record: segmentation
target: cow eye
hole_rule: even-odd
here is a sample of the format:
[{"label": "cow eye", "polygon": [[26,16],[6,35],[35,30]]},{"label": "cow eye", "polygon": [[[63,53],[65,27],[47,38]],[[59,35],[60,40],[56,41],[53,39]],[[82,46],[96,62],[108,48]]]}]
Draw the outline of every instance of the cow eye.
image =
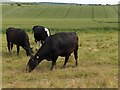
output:
[{"label": "cow eye", "polygon": [[39,57],[40,56],[35,57],[38,59]]}]

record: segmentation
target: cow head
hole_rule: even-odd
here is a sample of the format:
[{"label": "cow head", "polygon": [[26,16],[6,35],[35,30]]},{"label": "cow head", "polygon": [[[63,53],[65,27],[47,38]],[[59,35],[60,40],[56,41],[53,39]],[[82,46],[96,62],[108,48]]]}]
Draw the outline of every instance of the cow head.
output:
[{"label": "cow head", "polygon": [[33,56],[29,59],[27,66],[27,69],[26,70],[30,72],[35,69],[40,62],[40,60],[39,60]]}]

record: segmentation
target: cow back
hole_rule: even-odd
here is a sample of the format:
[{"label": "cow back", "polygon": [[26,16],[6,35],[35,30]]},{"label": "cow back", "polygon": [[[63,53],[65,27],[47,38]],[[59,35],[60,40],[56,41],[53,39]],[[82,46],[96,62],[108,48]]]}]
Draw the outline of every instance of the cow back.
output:
[{"label": "cow back", "polygon": [[43,41],[48,37],[47,32],[46,32],[44,27],[42,26],[34,26],[33,29],[34,34],[34,38],[38,41],[43,40]]},{"label": "cow back", "polygon": [[10,42],[14,43],[12,44],[23,45],[26,41],[27,43],[29,39],[28,36],[25,31],[24,31],[20,29],[12,28],[8,28],[6,32],[7,37],[7,41]]},{"label": "cow back", "polygon": [[69,33],[59,33],[52,35],[45,40],[45,42],[42,47],[44,49],[41,51],[48,51],[50,55],[52,53],[53,54],[54,53],[59,55],[57,56],[65,56],[66,54],[70,54],[71,53],[75,50],[78,45],[78,35],[77,37],[76,33],[71,32]]}]

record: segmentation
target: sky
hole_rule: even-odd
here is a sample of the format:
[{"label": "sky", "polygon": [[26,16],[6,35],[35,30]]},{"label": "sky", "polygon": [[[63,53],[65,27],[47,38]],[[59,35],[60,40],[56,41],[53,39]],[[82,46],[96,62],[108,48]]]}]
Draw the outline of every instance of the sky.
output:
[{"label": "sky", "polygon": [[119,0],[11,0],[11,1],[24,2],[56,2],[69,3],[73,3],[86,4],[118,4]]}]

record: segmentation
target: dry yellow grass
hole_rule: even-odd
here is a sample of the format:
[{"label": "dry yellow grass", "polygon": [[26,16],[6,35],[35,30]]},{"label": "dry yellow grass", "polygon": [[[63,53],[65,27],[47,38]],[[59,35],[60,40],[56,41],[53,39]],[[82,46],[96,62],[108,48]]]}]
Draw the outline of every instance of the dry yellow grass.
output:
[{"label": "dry yellow grass", "polygon": [[[63,64],[64,60],[64,58],[59,57],[58,61],[57,59],[57,64],[52,72],[49,70],[51,66],[51,62],[45,61],[45,60],[41,63],[39,65],[33,72],[29,73],[26,72],[26,65],[29,59],[30,58],[26,56],[25,51],[21,48],[20,54],[18,57],[16,54],[16,49],[14,46],[11,57],[8,53],[8,51],[6,45],[6,41],[5,34],[2,35],[3,47],[2,45],[3,60],[2,58],[3,64],[2,62],[3,68],[3,88],[52,88],[117,88],[118,86],[118,52],[117,47],[118,49],[118,44],[117,42],[118,40],[116,31],[112,31],[114,32],[92,33],[78,32],[79,39],[82,45],[79,49],[78,53],[79,55],[79,63],[77,67],[73,67],[75,66],[75,61],[73,55],[71,55],[71,56],[68,63],[67,64],[67,68],[63,69],[60,69]],[[33,47],[35,44],[33,40],[30,41]]]}]

